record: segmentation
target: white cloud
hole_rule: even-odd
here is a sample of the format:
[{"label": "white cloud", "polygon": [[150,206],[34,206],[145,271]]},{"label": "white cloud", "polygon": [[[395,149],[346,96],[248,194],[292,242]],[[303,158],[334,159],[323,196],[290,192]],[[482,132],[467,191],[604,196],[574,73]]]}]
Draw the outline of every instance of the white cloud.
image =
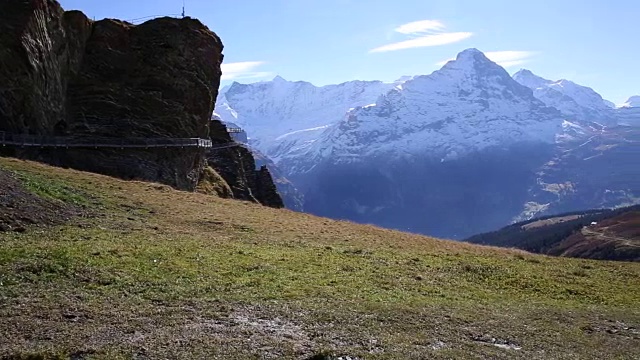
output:
[{"label": "white cloud", "polygon": [[413,38],[381,46],[370,50],[369,53],[387,52],[414,48],[438,46],[459,42],[474,35],[470,32],[445,32],[446,27],[441,21],[435,20],[423,20],[402,24],[393,31],[405,35],[413,36]]},{"label": "white cloud", "polygon": [[472,36],[473,34],[469,32],[457,32],[453,33],[443,33],[439,34],[422,36],[417,38],[403,41],[386,45],[370,50],[370,53],[394,51],[413,48],[445,45],[461,41]]},{"label": "white cloud", "polygon": [[[495,51],[493,52],[486,52],[484,53],[487,58],[505,68],[521,65],[529,61],[532,56],[535,55],[535,52],[529,51]],[[452,58],[447,60],[439,62],[435,65],[441,66],[445,65],[449,61],[456,59]]]},{"label": "white cloud", "polygon": [[269,72],[259,71],[254,70],[265,63],[261,61],[246,61],[248,62],[223,63],[221,67],[222,73],[222,80],[248,79],[253,78],[261,78],[268,77],[273,74]]},{"label": "white cloud", "polygon": [[432,31],[440,31],[444,30],[445,26],[443,23],[437,20],[422,20],[404,24],[395,29],[396,32],[403,34],[411,34],[422,33]]}]

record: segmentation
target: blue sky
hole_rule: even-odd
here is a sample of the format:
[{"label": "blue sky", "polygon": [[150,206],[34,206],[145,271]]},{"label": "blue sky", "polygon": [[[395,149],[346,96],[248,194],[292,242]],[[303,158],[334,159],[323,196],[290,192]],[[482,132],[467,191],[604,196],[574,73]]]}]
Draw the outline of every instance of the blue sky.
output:
[{"label": "blue sky", "polygon": [[[488,54],[493,60],[502,64],[512,73],[521,68],[528,68],[538,75],[554,80],[565,78],[593,88],[606,98],[616,103],[622,103],[627,97],[640,93],[640,47],[637,36],[640,31],[640,0],[541,0],[533,1],[509,0],[193,0],[186,0],[186,14],[200,19],[221,37],[225,46],[224,81],[254,82],[280,75],[288,80],[303,80],[322,85],[358,79],[391,81],[404,75],[428,74],[439,68],[441,62],[451,58],[464,49],[474,47]],[[97,19],[106,17],[132,19],[153,15],[177,14],[181,12],[182,0],[111,0],[107,1],[61,0],[64,9],[78,9]]]}]

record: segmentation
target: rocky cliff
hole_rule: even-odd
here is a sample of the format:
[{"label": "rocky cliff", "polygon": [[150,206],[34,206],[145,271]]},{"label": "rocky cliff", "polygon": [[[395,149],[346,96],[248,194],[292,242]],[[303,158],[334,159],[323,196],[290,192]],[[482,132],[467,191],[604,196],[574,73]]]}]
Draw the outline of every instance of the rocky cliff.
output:
[{"label": "rocky cliff", "polygon": [[[206,149],[199,146],[180,146],[188,139],[215,139],[216,144],[233,142],[222,125],[210,127],[210,120],[220,84],[223,45],[218,37],[199,21],[194,19],[158,18],[136,26],[126,22],[110,19],[94,22],[78,11],[65,11],[53,0],[3,0],[0,4],[0,132],[22,139],[31,135],[35,145],[44,142],[94,144],[80,147],[24,146],[3,149],[4,154],[131,179],[158,181],[185,190],[194,190],[202,177],[217,184],[209,188],[220,195],[256,201],[280,208],[282,202],[266,169],[256,171],[252,155],[240,148],[209,156],[213,167],[206,169]],[[217,174],[222,173],[228,185]]]},{"label": "rocky cliff", "polygon": [[304,207],[304,196],[284,174],[278,166],[269,158],[254,148],[249,147],[256,162],[256,167],[266,167],[273,179],[277,190],[281,197],[284,204],[287,209],[302,212]]},{"label": "rocky cliff", "polygon": [[[63,137],[69,139],[92,139],[112,143],[116,138],[126,144],[133,137],[137,142],[152,139],[205,138],[209,137],[209,121],[220,80],[223,45],[218,37],[199,21],[194,19],[158,18],[137,26],[122,21],[107,19],[94,22],[78,11],[65,12],[54,0],[7,0],[0,3],[0,103],[0,130],[13,134]],[[11,155],[49,162],[54,164],[129,178],[159,181],[188,191],[194,188],[205,165],[204,148],[167,147],[156,149],[109,149],[19,148],[12,151]]]},{"label": "rocky cliff", "polygon": [[250,150],[240,143],[234,143],[226,130],[226,126],[220,121],[214,118],[211,122],[211,139],[214,144],[213,148],[207,151],[207,162],[217,174],[224,179],[231,191],[233,198],[243,200],[257,202],[266,206],[278,208],[283,208],[284,204],[271,175],[265,165],[256,170],[256,162]]}]

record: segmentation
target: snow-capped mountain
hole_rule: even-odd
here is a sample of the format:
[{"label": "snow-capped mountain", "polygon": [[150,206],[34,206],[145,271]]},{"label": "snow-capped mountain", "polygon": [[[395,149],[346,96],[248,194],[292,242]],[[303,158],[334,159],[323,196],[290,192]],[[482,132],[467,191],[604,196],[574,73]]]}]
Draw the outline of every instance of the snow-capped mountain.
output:
[{"label": "snow-capped mountain", "polygon": [[520,212],[527,198],[527,191],[536,182],[535,168],[543,165],[555,145],[556,137],[562,130],[563,119],[561,113],[535,98],[531,90],[515,81],[505,70],[476,49],[468,49],[431,75],[418,76],[380,96],[374,104],[355,108],[348,113],[338,125],[327,129],[303,156],[283,159],[280,164],[305,193],[305,210],[317,214],[440,236],[459,237],[503,224]]},{"label": "snow-capped mountain", "polygon": [[248,84],[234,83],[220,93],[216,103],[216,111],[224,121],[236,123],[246,130],[252,140],[252,145],[275,161],[286,155],[290,156],[301,153],[319,137],[323,130],[339,121],[350,108],[373,103],[379,95],[387,91],[397,85],[375,81],[353,81],[340,84],[319,87],[307,82],[289,82],[278,76],[271,81]]},{"label": "snow-capped mountain", "polygon": [[[640,118],[633,107],[615,109],[592,90],[565,80],[553,82],[523,70],[513,77],[478,50],[468,49],[431,75],[405,77],[394,83],[358,81],[322,87],[303,82],[290,82],[278,77],[272,81],[246,85],[234,84],[222,91],[215,109],[223,118],[246,129],[253,144],[273,159],[284,174],[305,196],[304,210],[315,214],[449,238],[460,238],[501,227],[520,216],[545,215],[559,210],[566,211],[640,201],[640,185],[634,177],[640,129],[613,125],[623,112],[628,124]],[[610,176],[614,170],[621,176]]]},{"label": "snow-capped mountain", "polygon": [[621,107],[632,108],[636,107],[640,107],[640,96],[638,95],[634,95],[636,96],[631,96],[626,102],[621,105]]},{"label": "snow-capped mountain", "polygon": [[513,79],[523,85],[528,87],[533,90],[534,96],[542,101],[549,106],[555,107],[563,113],[569,120],[588,121],[610,124],[615,123],[615,116],[611,102],[605,100],[596,92],[591,88],[579,85],[571,81],[563,79],[557,81],[553,81],[540,77],[525,69],[522,69],[513,75]]},{"label": "snow-capped mountain", "polygon": [[640,96],[632,96],[624,103],[619,107],[616,110],[618,121],[621,125],[640,127]]},{"label": "snow-capped mountain", "polygon": [[334,162],[364,161],[375,156],[412,157],[436,157],[444,161],[492,146],[505,146],[520,142],[535,142],[554,143],[556,134],[561,131],[562,115],[555,109],[547,106],[533,96],[532,91],[513,80],[503,68],[489,60],[483,53],[475,49],[469,49],[459,54],[456,60],[448,63],[441,69],[429,75],[416,77],[380,96],[374,104],[351,110],[340,124],[325,131],[320,139],[313,143],[303,160],[308,161],[306,168],[298,162],[290,171],[304,171],[326,158]]}]

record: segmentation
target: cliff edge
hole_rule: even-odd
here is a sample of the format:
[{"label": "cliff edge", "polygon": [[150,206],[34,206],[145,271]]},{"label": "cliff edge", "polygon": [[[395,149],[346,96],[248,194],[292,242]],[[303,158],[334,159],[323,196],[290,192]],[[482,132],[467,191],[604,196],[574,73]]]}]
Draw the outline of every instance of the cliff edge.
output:
[{"label": "cliff edge", "polygon": [[122,21],[109,19],[94,22],[78,11],[65,12],[54,0],[7,0],[0,4],[0,81],[3,86],[0,90],[0,130],[15,138],[32,140],[33,144],[56,143],[96,143],[93,147],[26,146],[4,151],[11,155],[131,179],[158,181],[185,190],[193,190],[205,165],[204,148],[197,146],[176,146],[185,143],[185,139],[206,139],[209,135],[209,121],[220,80],[223,45],[218,37],[199,21],[194,19],[158,18],[136,26]]},{"label": "cliff edge", "polygon": [[[156,181],[184,190],[194,190],[204,173],[212,138],[225,138],[228,143],[232,142],[224,128],[211,129],[210,122],[220,83],[223,45],[219,37],[196,19],[157,18],[138,25],[112,19],[92,21],[79,11],[65,11],[55,0],[5,0],[0,3],[0,113],[0,133],[4,146],[10,139],[10,145],[0,149],[1,154],[130,179]],[[223,165],[232,172],[244,175],[244,170],[232,163]],[[278,207],[278,201],[250,199]],[[274,192],[262,197],[273,198],[280,196]],[[259,176],[252,173],[250,183]]]}]

